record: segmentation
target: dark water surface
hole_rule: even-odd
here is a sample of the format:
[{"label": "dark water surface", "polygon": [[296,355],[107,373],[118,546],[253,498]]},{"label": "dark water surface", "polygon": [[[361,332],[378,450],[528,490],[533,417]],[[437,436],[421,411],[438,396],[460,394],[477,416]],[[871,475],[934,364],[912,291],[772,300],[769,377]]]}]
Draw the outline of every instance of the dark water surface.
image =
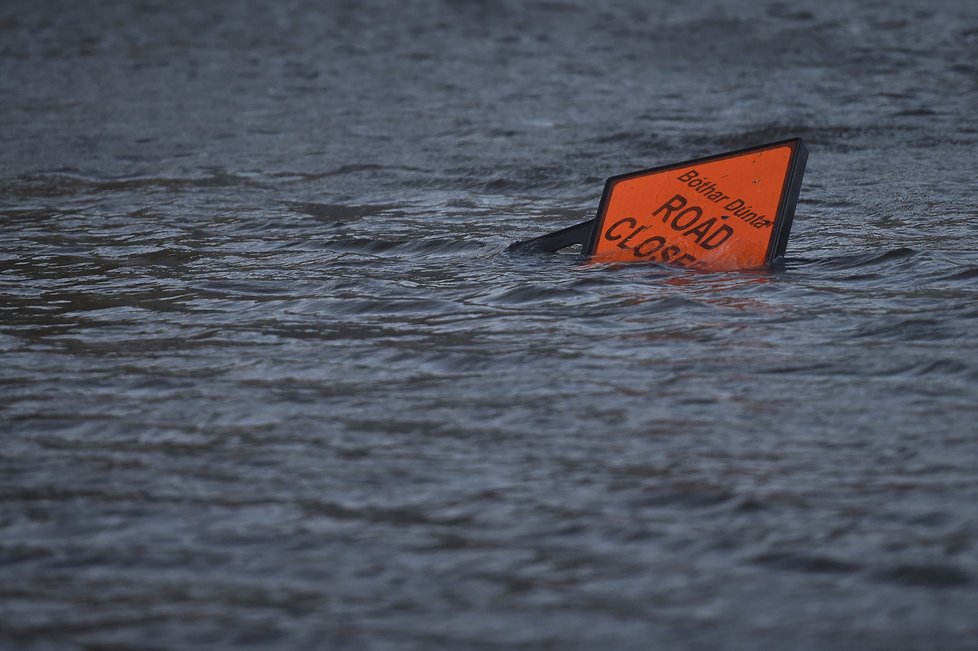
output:
[{"label": "dark water surface", "polygon": [[[7,2],[0,13],[0,649],[298,648],[307,649],[977,649],[978,645],[978,174],[978,2],[647,3],[437,1],[387,2]],[[573,253],[543,258],[507,254],[506,244],[589,218],[609,175],[793,136],[806,138],[811,156],[783,274],[698,274],[649,266],[587,267]]]}]

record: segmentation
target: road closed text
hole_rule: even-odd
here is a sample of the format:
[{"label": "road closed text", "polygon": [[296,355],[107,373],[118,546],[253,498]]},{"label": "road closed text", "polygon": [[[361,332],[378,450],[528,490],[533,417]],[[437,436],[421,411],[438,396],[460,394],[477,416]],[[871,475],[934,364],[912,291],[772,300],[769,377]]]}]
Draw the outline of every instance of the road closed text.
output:
[{"label": "road closed text", "polygon": [[[603,230],[602,236],[606,241],[615,243],[620,249],[631,250],[636,258],[685,266],[695,266],[698,259],[694,254],[698,249],[707,252],[719,247],[734,234],[734,229],[724,222],[730,215],[706,216],[703,207],[691,203],[682,194],[676,194],[652,212],[652,224],[640,224],[636,218],[626,217],[615,221]],[[682,237],[684,246],[668,244],[666,235],[678,235]],[[663,229],[659,224],[665,225],[667,231],[663,233]]]}]

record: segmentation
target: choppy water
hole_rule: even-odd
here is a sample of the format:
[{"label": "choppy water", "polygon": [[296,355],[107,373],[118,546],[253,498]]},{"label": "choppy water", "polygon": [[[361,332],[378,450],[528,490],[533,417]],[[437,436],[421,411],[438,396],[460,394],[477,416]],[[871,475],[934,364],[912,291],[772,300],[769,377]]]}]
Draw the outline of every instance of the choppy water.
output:
[{"label": "choppy water", "polygon": [[[8,2],[0,8],[0,643],[3,649],[298,648],[307,649],[978,649],[978,263],[975,153],[978,142],[978,4],[966,2],[715,3],[694,8],[639,2],[181,2]],[[650,266],[594,267],[570,254],[539,258],[507,254],[506,244],[589,218],[609,175],[793,136],[806,138],[811,154],[783,274],[695,274]]]}]

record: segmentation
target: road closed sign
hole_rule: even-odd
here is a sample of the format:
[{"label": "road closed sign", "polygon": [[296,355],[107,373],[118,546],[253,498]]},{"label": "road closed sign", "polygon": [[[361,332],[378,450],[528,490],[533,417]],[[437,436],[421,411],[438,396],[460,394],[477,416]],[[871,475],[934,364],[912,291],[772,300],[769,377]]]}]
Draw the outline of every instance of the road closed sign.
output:
[{"label": "road closed sign", "polygon": [[593,220],[513,246],[530,250],[555,251],[573,244],[581,244],[583,253],[596,262],[649,262],[679,266],[706,271],[727,271],[765,268],[777,262],[784,254],[807,157],[807,150],[799,138],[611,177],[607,180],[597,215]]},{"label": "road closed sign", "polygon": [[804,157],[804,146],[798,139],[609,178],[593,228],[587,252],[595,261],[649,261],[715,271],[761,268],[783,255],[786,238],[786,221],[791,219],[797,195],[797,186],[792,197],[792,182],[797,176],[799,183]]}]

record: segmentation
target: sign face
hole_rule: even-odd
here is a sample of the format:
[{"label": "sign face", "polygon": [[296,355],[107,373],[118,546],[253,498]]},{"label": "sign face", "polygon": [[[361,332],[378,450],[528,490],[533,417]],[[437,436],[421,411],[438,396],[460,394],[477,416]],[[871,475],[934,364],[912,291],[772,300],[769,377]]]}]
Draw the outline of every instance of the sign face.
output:
[{"label": "sign face", "polygon": [[762,268],[773,263],[784,254],[807,156],[805,147],[800,138],[613,177],[607,180],[598,213],[588,239],[584,244],[584,252],[597,262],[628,262],[645,261],[683,266],[708,271],[724,271]]}]

